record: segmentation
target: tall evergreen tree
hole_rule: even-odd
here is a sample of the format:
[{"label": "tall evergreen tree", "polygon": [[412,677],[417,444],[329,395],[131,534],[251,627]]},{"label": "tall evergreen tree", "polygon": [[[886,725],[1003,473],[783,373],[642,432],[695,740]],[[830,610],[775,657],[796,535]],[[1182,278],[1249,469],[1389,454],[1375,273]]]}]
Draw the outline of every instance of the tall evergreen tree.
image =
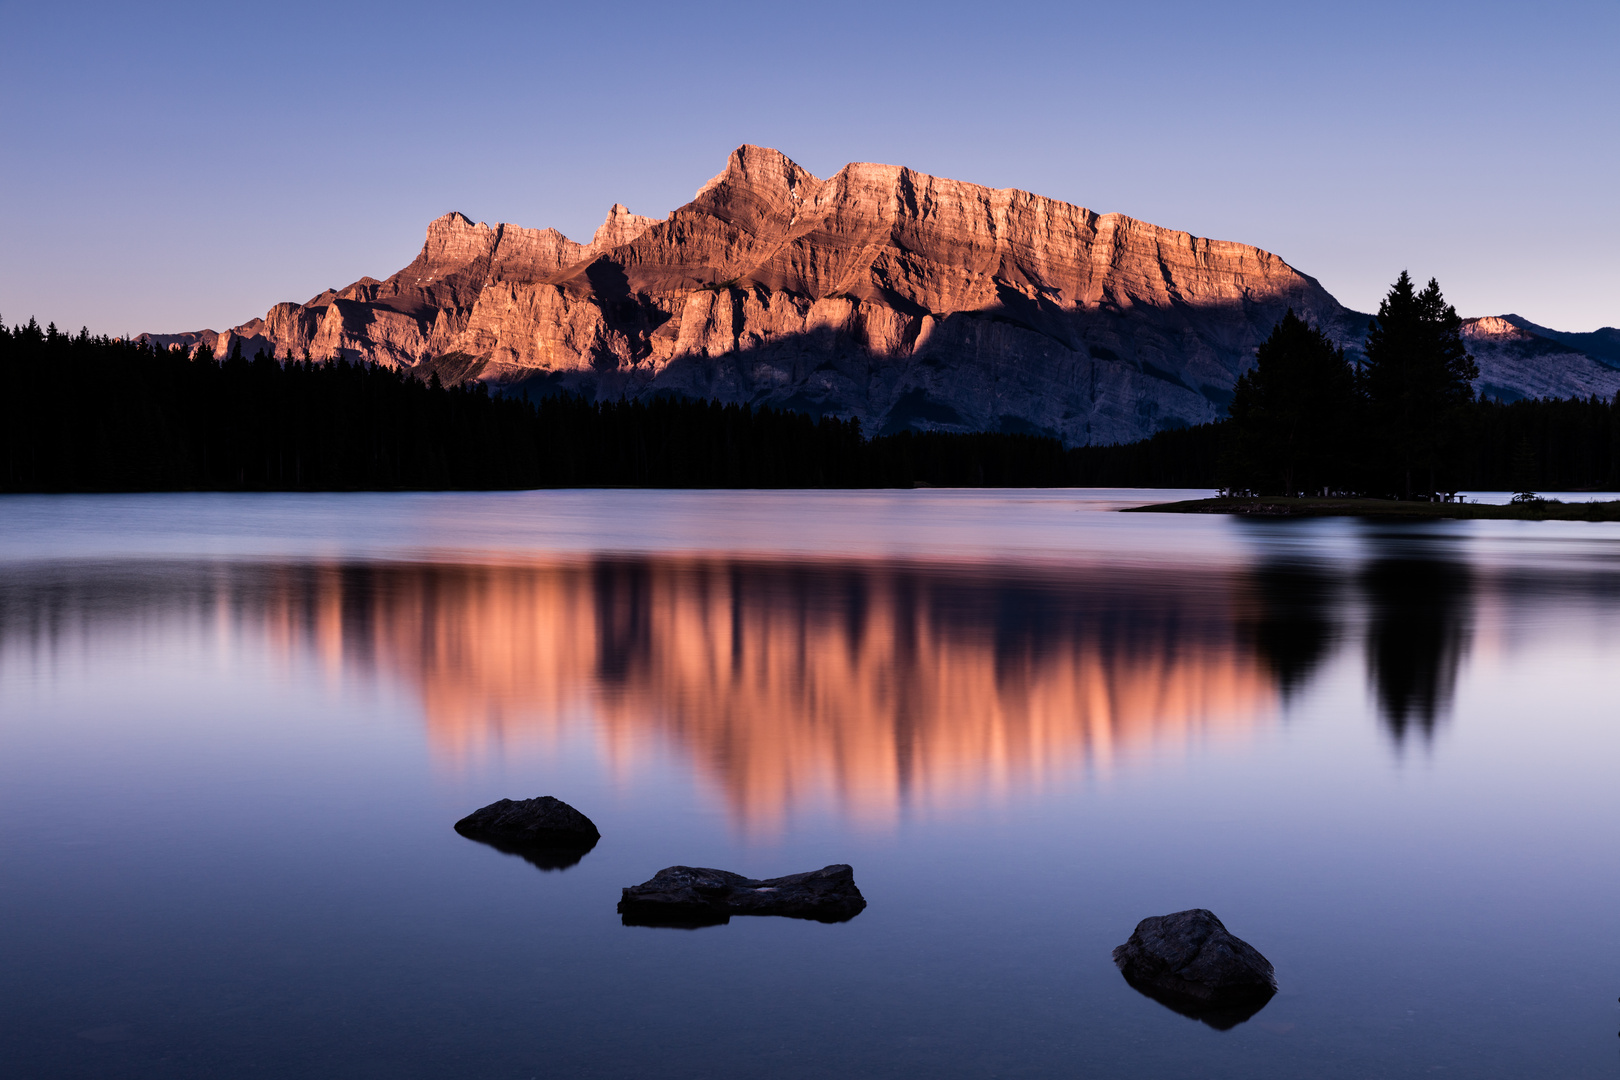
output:
[{"label": "tall evergreen tree", "polygon": [[1356,404],[1355,377],[1342,352],[1321,330],[1298,318],[1291,307],[1256,353],[1256,367],[1238,378],[1230,408],[1230,425],[1223,465],[1228,485],[1294,494],[1344,484],[1349,427]]},{"label": "tall evergreen tree", "polygon": [[1370,324],[1359,381],[1371,408],[1376,436],[1387,465],[1399,475],[1404,496],[1411,498],[1413,470],[1427,470],[1432,491],[1445,438],[1454,425],[1462,408],[1474,400],[1471,382],[1480,372],[1461,339],[1461,320],[1452,306],[1446,303],[1434,278],[1420,294],[1407,273],[1403,271],[1380,306],[1377,318]]}]

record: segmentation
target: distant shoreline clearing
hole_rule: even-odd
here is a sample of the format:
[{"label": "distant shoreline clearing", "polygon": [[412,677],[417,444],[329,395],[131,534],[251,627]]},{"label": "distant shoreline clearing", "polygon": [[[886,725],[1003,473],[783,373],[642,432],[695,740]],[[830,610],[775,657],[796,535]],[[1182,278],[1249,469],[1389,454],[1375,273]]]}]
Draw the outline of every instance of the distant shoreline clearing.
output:
[{"label": "distant shoreline clearing", "polygon": [[1555,500],[1535,500],[1503,505],[1465,502],[1434,502],[1348,497],[1218,497],[1125,508],[1123,512],[1218,514],[1273,518],[1352,517],[1393,520],[1452,519],[1599,521],[1620,521],[1620,501],[1566,503]]}]

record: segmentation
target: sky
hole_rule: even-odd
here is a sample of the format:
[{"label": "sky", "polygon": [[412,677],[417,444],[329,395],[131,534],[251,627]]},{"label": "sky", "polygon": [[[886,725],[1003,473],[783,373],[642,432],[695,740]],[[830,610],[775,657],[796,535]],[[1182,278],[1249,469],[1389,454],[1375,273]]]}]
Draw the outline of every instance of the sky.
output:
[{"label": "sky", "polygon": [[823,178],[850,161],[877,161],[994,187],[1011,187],[1277,253],[1356,310],[1372,310],[1401,270],[1438,282],[1463,316],[1515,313],[1562,331],[1620,324],[1620,3],[1030,3],[606,4],[0,3],[8,43],[0,82],[0,317],[114,334],[224,328],[368,275],[385,278],[416,256],[428,221],[454,208],[476,220],[548,227],[586,241],[614,202],[658,218],[686,202],[741,143],[773,146]]}]

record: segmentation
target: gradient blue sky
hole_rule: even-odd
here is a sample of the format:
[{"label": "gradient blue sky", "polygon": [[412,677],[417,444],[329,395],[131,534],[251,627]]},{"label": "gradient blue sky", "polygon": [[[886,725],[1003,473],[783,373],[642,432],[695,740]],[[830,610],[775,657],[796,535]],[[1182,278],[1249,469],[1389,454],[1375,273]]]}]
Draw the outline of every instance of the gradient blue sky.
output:
[{"label": "gradient blue sky", "polygon": [[0,315],[114,333],[225,327],[364,275],[388,276],[415,256],[427,221],[448,210],[588,237],[614,201],[657,217],[684,203],[742,142],[774,146],[822,177],[852,160],[889,162],[976,183],[1018,188],[1276,252],[1352,306],[1369,310],[1401,269],[1436,277],[1464,316],[1513,312],[1564,330],[1620,323],[1620,3],[1512,4],[760,4],[22,4],[5,0],[6,60],[0,67]]}]

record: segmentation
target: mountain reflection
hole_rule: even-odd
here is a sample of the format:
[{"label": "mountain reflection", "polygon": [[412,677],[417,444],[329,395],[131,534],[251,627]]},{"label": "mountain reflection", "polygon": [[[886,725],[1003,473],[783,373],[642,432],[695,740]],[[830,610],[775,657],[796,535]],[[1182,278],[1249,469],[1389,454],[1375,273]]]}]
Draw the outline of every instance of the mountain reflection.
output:
[{"label": "mountain reflection", "polygon": [[1383,718],[1399,744],[1414,726],[1425,738],[1432,737],[1437,719],[1449,711],[1461,663],[1472,640],[1473,580],[1466,564],[1434,558],[1398,557],[1376,560],[1364,570],[1360,581],[1369,606],[1366,653],[1368,670]]},{"label": "mountain reflection", "polygon": [[[1030,784],[1076,761],[1108,761],[1123,745],[1182,741],[1197,732],[1246,728],[1273,708],[1272,680],[1232,633],[1230,585],[1218,580],[1096,580],[869,565],[806,565],[736,561],[629,559],[506,568],[391,567],[385,581],[339,573],[331,587],[369,593],[370,614],[345,620],[345,633],[366,639],[342,642],[418,686],[436,751],[454,759],[491,745],[556,739],[565,718],[589,711],[609,755],[626,763],[652,738],[680,747],[744,824],[769,825],[801,805],[833,802],[862,817],[883,821],[908,806],[949,804],[965,793]],[[284,633],[317,622],[288,607]]]},{"label": "mountain reflection", "polygon": [[451,763],[524,743],[547,748],[584,731],[616,771],[672,750],[744,827],[768,829],[797,810],[824,805],[878,823],[1032,785],[1080,764],[1104,767],[1119,754],[1251,729],[1309,683],[1342,638],[1356,585],[1366,604],[1366,665],[1380,712],[1398,740],[1414,727],[1428,734],[1447,709],[1472,635],[1473,579],[1466,567],[1434,558],[1383,558],[1352,579],[1329,564],[1283,563],[1227,572],[1050,566],[1024,568],[650,556],[468,565],[434,563],[145,565],[119,568],[59,565],[0,573],[0,647],[39,651],[91,640],[99,625],[152,628],[176,621],[235,628],[283,658],[312,657],[332,674],[372,672],[404,685],[419,700],[433,753]]}]

